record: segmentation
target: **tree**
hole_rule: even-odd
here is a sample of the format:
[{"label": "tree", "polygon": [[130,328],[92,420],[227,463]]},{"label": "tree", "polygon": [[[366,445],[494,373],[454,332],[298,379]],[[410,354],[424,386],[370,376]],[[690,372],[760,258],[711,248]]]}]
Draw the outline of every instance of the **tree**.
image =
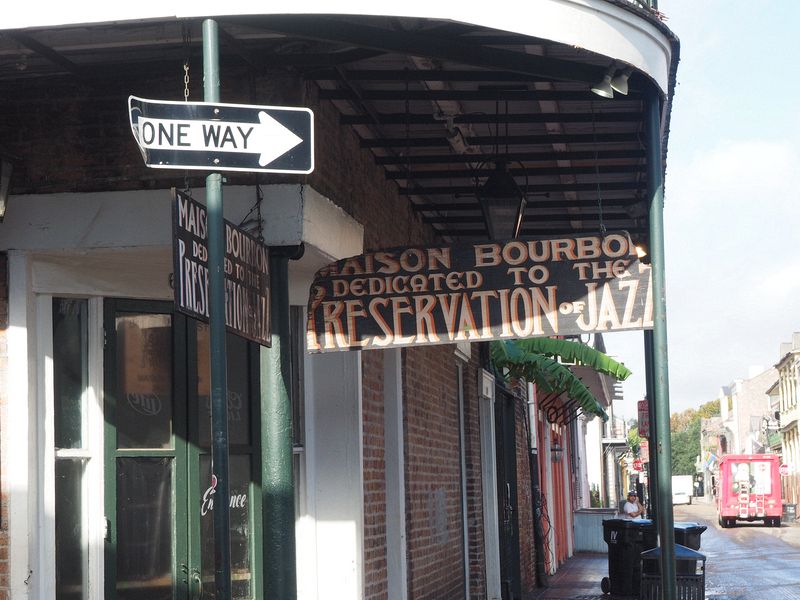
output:
[{"label": "tree", "polygon": [[697,456],[701,454],[700,441],[700,431],[701,419],[719,414],[719,399],[703,404],[697,409],[690,408],[680,413],[674,413],[670,416],[672,472],[673,475],[693,475],[696,471],[695,462]]},{"label": "tree", "polygon": [[634,456],[638,456],[641,443],[641,438],[638,433],[638,427],[634,426],[629,428],[627,436],[627,444],[631,452]]},{"label": "tree", "polygon": [[695,462],[696,458],[700,453],[700,419],[698,418],[689,423],[685,430],[671,434],[672,470],[672,475],[694,475],[696,471]]}]

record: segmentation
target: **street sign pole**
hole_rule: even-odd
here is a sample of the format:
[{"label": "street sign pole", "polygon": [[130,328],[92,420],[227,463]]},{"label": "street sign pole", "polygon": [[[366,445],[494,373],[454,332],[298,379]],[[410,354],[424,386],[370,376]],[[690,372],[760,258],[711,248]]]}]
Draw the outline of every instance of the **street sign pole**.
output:
[{"label": "street sign pole", "polygon": [[663,163],[661,140],[661,100],[658,92],[651,90],[646,101],[647,131],[647,170],[648,190],[650,197],[650,244],[652,260],[654,327],[653,332],[653,367],[655,398],[655,412],[651,417],[657,434],[653,440],[657,457],[657,496],[659,542],[661,553],[662,600],[673,600],[677,599],[674,536],[674,520],[672,508],[671,462],[670,415],[669,397],[665,281],[664,240]]},{"label": "street sign pole", "polygon": [[[227,409],[226,338],[224,274],[224,254],[225,250],[222,185],[222,176],[218,173],[212,173],[206,177],[206,196],[208,228],[209,305],[210,358],[211,366],[211,393],[212,469],[217,481],[215,491],[216,501],[213,509],[215,573],[215,597],[222,600],[231,598],[230,508],[229,503],[230,494]],[[207,18],[203,24],[204,101],[209,102],[219,102],[219,59],[218,28],[216,21]]]}]

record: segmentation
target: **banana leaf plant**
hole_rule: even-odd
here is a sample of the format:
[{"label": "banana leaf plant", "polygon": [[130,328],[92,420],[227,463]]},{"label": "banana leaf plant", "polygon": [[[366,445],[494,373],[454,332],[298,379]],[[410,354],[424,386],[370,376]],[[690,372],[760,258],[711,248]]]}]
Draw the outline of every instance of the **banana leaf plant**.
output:
[{"label": "banana leaf plant", "polygon": [[547,394],[565,394],[583,407],[607,420],[607,415],[593,394],[569,368],[555,359],[560,358],[568,362],[583,365],[620,380],[624,380],[632,373],[629,369],[600,351],[576,341],[545,338],[529,338],[531,339],[495,341],[491,342],[491,358],[499,373],[503,373],[505,377],[522,379],[536,384],[538,389]]}]

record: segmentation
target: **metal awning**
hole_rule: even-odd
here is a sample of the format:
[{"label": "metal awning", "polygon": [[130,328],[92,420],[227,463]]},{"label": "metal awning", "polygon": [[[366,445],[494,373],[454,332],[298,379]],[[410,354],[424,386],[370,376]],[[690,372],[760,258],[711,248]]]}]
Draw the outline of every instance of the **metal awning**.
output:
[{"label": "metal awning", "polygon": [[[521,236],[596,234],[604,230],[628,230],[634,238],[647,242],[648,221],[644,93],[653,83],[636,70],[630,77],[630,92],[607,100],[590,92],[591,85],[602,79],[614,60],[573,46],[511,33],[443,20],[355,16],[269,16],[220,18],[222,72],[276,78],[298,76],[310,83],[321,101],[335,104],[341,125],[352,128],[361,147],[371,153],[389,185],[395,185],[420,220],[430,225],[442,241],[487,239],[487,228],[475,192],[500,160],[505,162],[527,199]],[[20,85],[46,85],[46,81],[68,79],[122,93],[116,80],[121,73],[126,77],[175,75],[181,83],[183,58],[189,56],[195,78],[200,80],[200,22],[170,20],[8,31],[0,38],[0,98],[9,98]],[[277,86],[275,97],[252,97],[247,90],[222,90],[227,102],[281,104],[286,91]],[[644,19],[648,14],[631,6]]]}]

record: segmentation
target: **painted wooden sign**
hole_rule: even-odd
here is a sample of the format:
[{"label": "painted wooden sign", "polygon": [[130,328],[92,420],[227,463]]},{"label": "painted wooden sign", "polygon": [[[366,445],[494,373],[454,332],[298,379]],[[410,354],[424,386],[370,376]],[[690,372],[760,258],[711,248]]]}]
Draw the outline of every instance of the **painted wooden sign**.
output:
[{"label": "painted wooden sign", "polygon": [[652,328],[652,291],[650,267],[639,262],[634,245],[625,231],[605,235],[510,241],[422,248],[401,248],[381,250],[338,261],[318,271],[311,287],[308,308],[307,349],[313,352],[436,344],[644,329]]},{"label": "painted wooden sign", "polygon": [[[268,249],[254,237],[225,220],[225,257],[223,263],[225,278],[225,318],[227,330],[264,346],[271,346],[270,319],[269,257]],[[207,217],[205,207],[183,192],[173,190],[173,235],[174,301],[177,310],[192,317],[209,322],[209,274],[207,245]]]}]

